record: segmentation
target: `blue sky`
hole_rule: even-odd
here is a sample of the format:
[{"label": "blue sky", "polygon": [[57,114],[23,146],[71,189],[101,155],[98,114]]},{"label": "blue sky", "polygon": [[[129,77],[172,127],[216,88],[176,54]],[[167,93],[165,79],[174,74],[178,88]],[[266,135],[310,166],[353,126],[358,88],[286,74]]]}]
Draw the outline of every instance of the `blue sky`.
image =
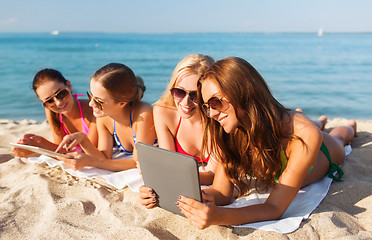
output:
[{"label": "blue sky", "polygon": [[106,1],[90,0],[66,0],[62,1],[50,0],[0,0],[0,32],[47,32],[55,30],[62,32],[119,32],[158,33],[193,32],[315,32],[321,27],[327,32],[372,32],[372,1],[368,0],[265,0],[260,1],[240,0],[190,0],[186,1],[176,0],[110,0]]}]

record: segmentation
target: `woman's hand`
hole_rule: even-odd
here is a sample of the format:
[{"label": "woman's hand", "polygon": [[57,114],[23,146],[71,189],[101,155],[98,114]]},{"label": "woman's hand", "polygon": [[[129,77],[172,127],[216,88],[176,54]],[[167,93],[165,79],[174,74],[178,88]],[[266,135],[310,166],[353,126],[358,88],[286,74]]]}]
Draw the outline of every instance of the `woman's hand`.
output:
[{"label": "woman's hand", "polygon": [[[48,140],[44,139],[43,137],[32,134],[27,134],[25,135],[16,143],[20,144],[33,146],[42,147],[43,143]],[[35,153],[34,152],[16,147],[14,147],[13,145],[12,150],[16,157],[28,157]]]},{"label": "woman's hand", "polygon": [[176,205],[178,205],[180,212],[186,216],[190,221],[194,225],[199,229],[203,229],[208,227],[213,224],[217,224],[214,222],[216,218],[217,220],[218,209],[215,203],[213,195],[208,194],[203,191],[202,192],[203,203],[180,195],[178,202],[177,200]]},{"label": "woman's hand", "polygon": [[139,188],[139,194],[141,201],[140,199],[141,204],[147,208],[147,209],[154,208],[157,204],[158,203],[156,193],[150,188],[143,185]]},{"label": "woman's hand", "polygon": [[75,147],[81,143],[87,136],[82,132],[75,132],[77,133],[70,134],[65,136],[57,148],[55,152],[58,152],[64,149],[68,152]]},{"label": "woman's hand", "polygon": [[93,157],[81,152],[69,152],[71,153],[66,153],[66,158],[60,157],[58,157],[58,160],[60,160],[64,162],[68,167],[76,171],[77,170],[79,170],[86,166],[90,166],[90,164],[93,160]]}]

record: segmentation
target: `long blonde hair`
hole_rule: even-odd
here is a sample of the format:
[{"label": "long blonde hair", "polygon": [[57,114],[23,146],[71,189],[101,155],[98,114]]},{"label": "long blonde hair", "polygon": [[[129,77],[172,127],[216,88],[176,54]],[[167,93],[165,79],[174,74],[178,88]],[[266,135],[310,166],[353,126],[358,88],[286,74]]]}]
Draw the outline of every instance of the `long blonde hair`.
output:
[{"label": "long blonde hair", "polygon": [[171,79],[166,89],[158,102],[154,103],[157,105],[167,105],[165,106],[175,107],[174,100],[172,96],[170,91],[176,84],[178,80],[185,77],[189,75],[193,75],[194,74],[200,76],[206,71],[206,69],[214,63],[214,59],[209,56],[200,54],[193,54],[187,56],[180,61],[175,68],[172,74]]}]

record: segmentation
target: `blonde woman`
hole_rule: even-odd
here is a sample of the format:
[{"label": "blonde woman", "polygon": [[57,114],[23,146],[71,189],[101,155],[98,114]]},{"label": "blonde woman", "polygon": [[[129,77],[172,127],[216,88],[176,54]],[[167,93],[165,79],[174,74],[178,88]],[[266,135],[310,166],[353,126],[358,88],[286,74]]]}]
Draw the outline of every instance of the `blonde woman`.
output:
[{"label": "blonde woman", "polygon": [[[203,132],[204,132],[201,115],[197,102],[197,82],[199,78],[207,68],[213,64],[214,60],[209,56],[198,54],[194,54],[186,57],[180,61],[174,70],[170,81],[163,95],[159,101],[155,103],[154,110],[154,119],[156,131],[159,143],[159,147],[194,157],[198,161],[200,165],[206,166],[204,172],[200,172],[200,180],[201,184],[209,185],[213,182],[214,172],[216,167],[216,163],[209,153],[201,151]],[[143,186],[140,189],[141,203],[148,208],[154,207],[157,202],[156,195],[151,188]]]}]

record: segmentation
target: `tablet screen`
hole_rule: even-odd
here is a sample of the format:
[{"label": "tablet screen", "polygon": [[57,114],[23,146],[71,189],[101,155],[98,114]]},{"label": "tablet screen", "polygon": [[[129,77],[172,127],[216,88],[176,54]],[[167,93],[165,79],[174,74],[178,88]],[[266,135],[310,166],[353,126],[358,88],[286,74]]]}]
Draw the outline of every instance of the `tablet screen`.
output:
[{"label": "tablet screen", "polygon": [[61,157],[70,158],[67,155],[59,153],[54,152],[47,149],[44,149],[39,147],[27,145],[20,144],[14,143],[10,143],[10,145],[24,149],[50,157],[57,159],[57,157]]}]

